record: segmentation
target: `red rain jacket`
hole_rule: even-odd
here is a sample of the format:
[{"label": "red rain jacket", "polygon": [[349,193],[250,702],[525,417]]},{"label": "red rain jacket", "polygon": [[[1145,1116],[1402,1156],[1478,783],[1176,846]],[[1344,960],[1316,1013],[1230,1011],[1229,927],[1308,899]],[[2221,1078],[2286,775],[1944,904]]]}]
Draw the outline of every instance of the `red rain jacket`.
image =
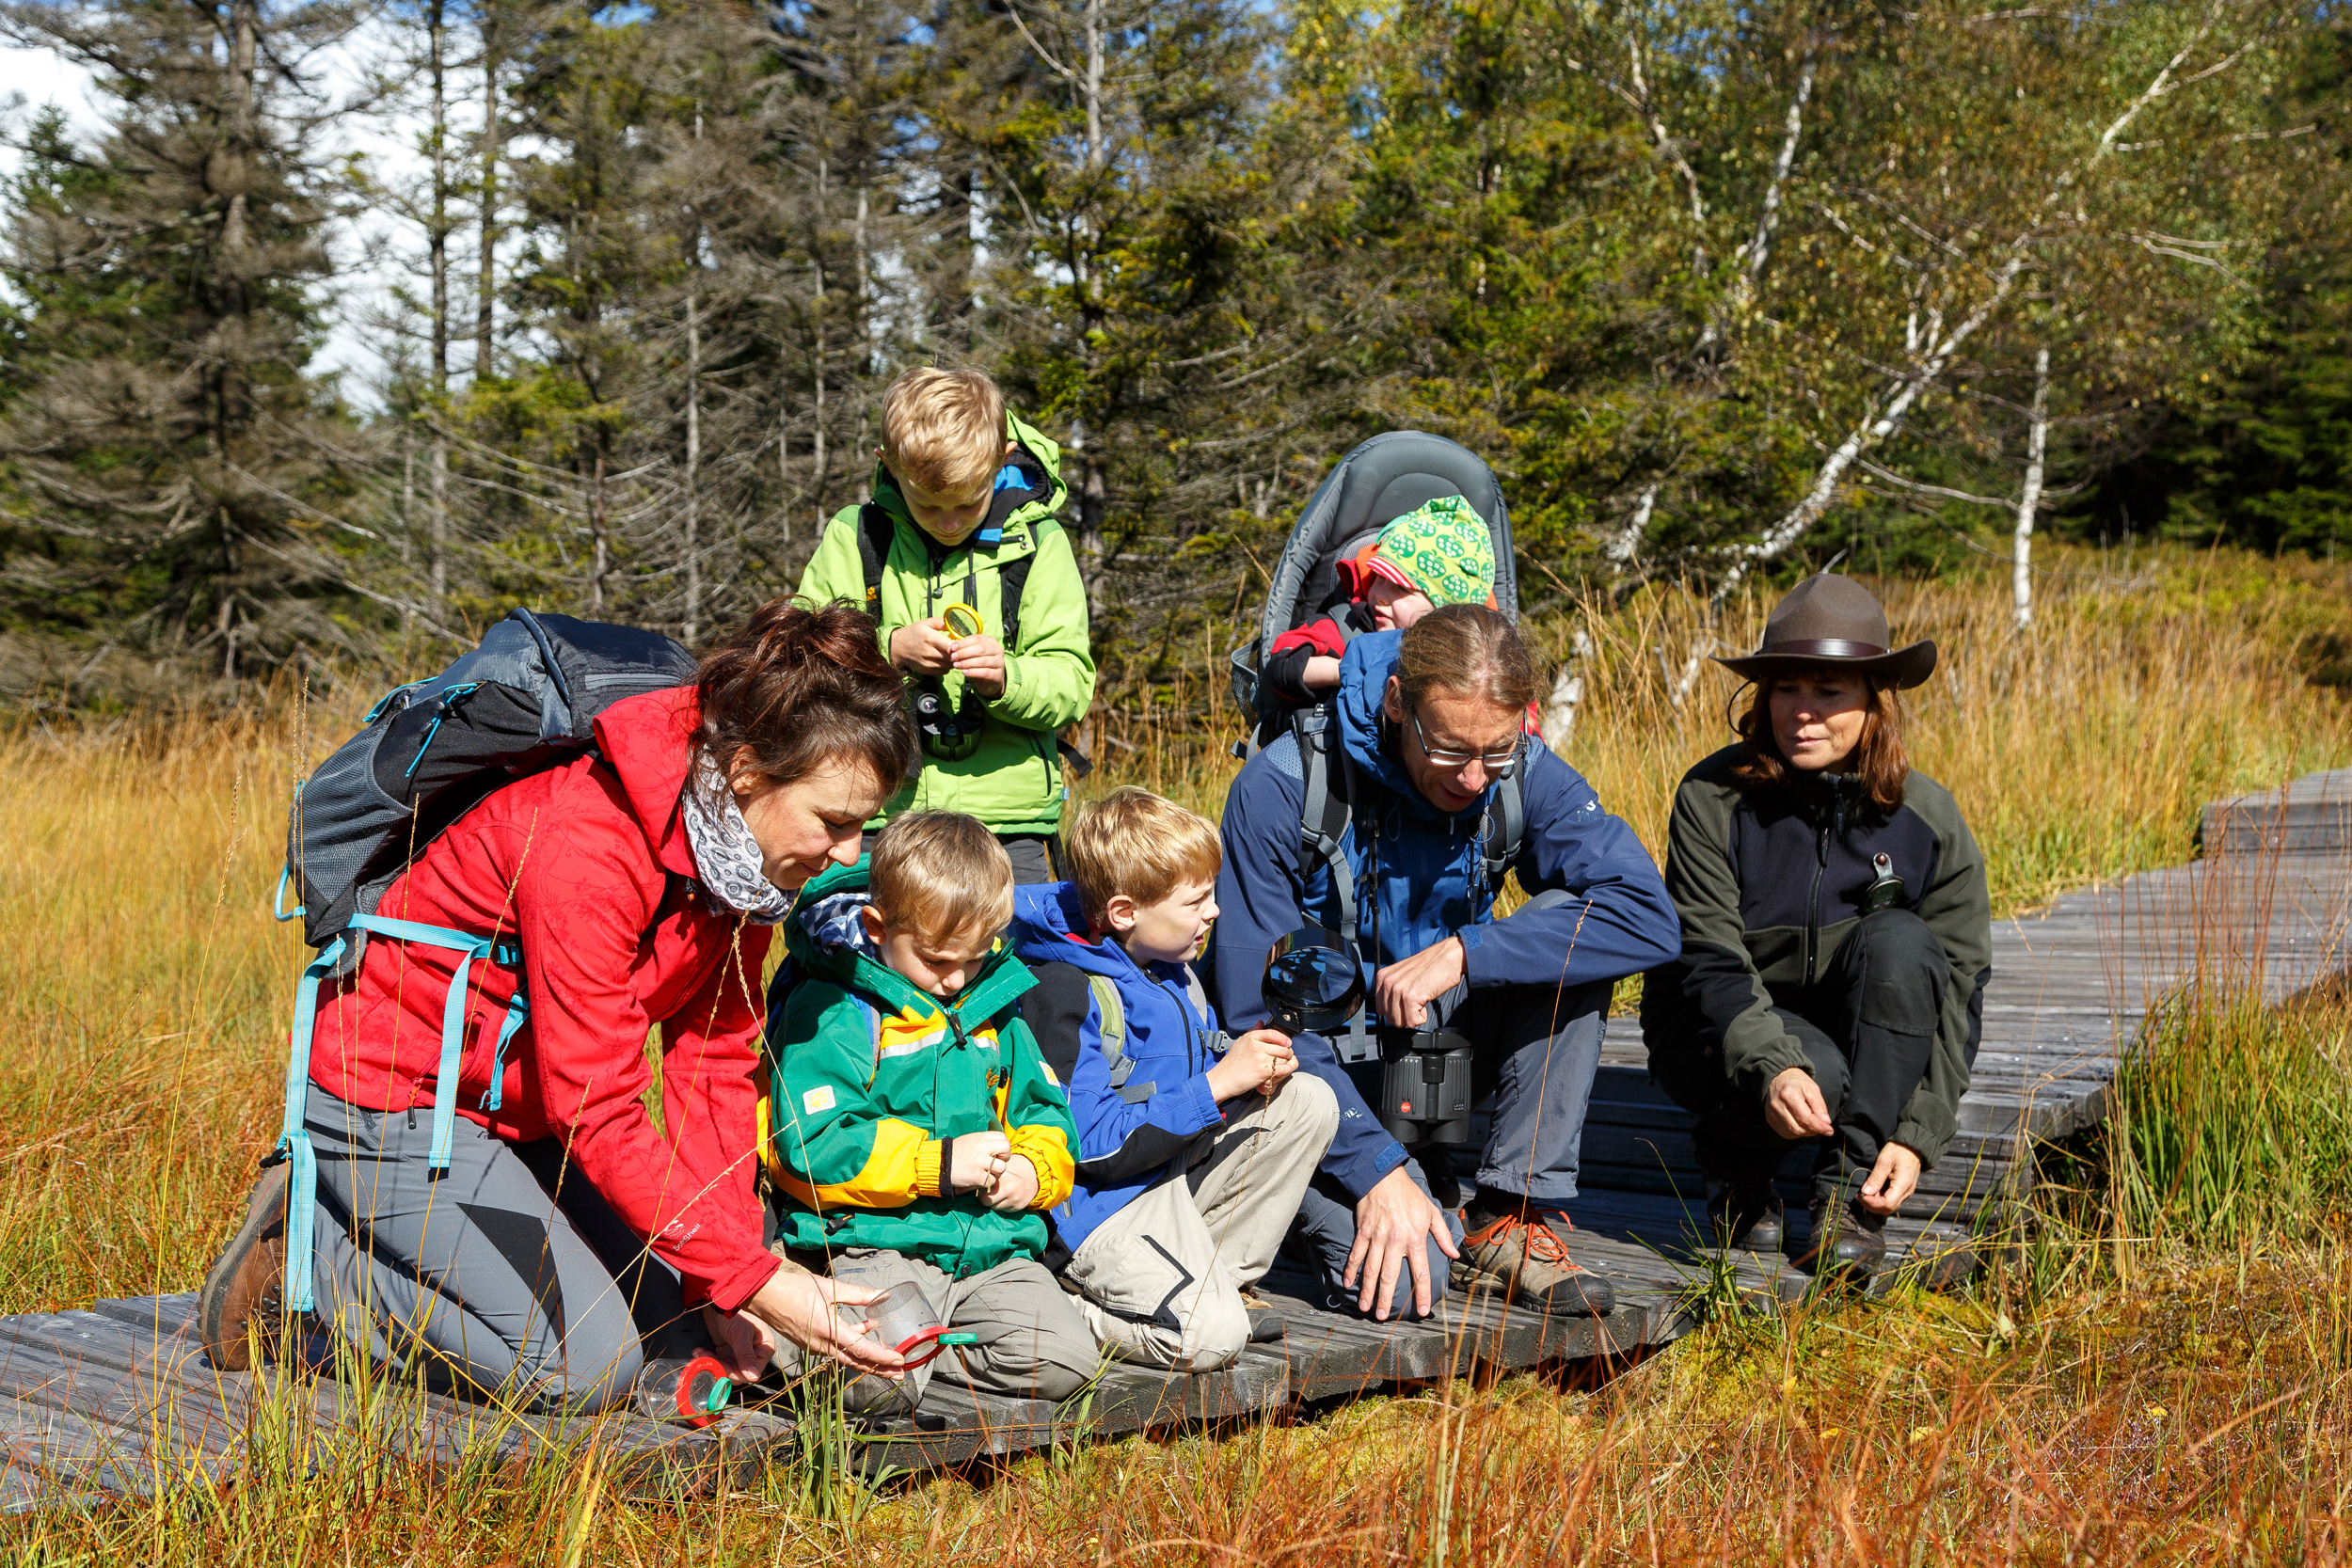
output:
[{"label": "red rain jacket", "polygon": [[[572,1164],[684,1279],[687,1300],[736,1310],[774,1273],[753,1185],[762,966],[771,933],[716,904],[701,885],[678,805],[699,708],[691,687],[624,699],[596,721],[598,753],[500,788],[435,841],[383,896],[377,913],[477,934],[513,933],[520,940],[531,1016],[508,1049],[500,1111],[480,1111],[514,974],[483,958],[472,968],[456,1112],[512,1143],[564,1137]],[[443,1008],[458,953],[373,936],[357,974],[321,996],[310,1068],[311,1081],[362,1108],[395,1111],[433,1105]],[[665,1132],[644,1110],[646,1037],[660,1026]]]}]

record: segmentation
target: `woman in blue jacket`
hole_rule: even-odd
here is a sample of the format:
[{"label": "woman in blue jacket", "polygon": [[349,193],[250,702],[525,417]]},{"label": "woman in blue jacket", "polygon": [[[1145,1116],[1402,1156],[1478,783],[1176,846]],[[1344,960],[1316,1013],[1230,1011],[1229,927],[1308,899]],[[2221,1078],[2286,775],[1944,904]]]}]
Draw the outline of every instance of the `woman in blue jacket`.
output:
[{"label": "woman in blue jacket", "polygon": [[[1370,1003],[1364,1028],[1338,1037],[1353,1058],[1376,1042],[1382,1060],[1342,1064],[1332,1040],[1308,1033],[1294,1041],[1300,1067],[1329,1083],[1340,1098],[1340,1126],[1300,1222],[1340,1301],[1386,1318],[1402,1273],[1411,1272],[1413,1311],[1425,1315],[1445,1288],[1444,1257],[1547,1311],[1602,1314],[1613,1305],[1608,1285],[1574,1263],[1564,1239],[1612,983],[1678,954],[1680,929],[1656,864],[1628,826],[1525,726],[1538,686],[1534,658],[1510,621],[1487,607],[1454,604],[1432,612],[1407,630],[1360,636],[1346,652],[1334,702],[1251,759],[1231,786],[1221,825],[1224,852],[1214,949],[1216,1005],[1229,1028],[1246,1029],[1267,1016],[1259,987],[1270,944],[1306,923],[1352,938],[1366,971]],[[1492,1090],[1495,1111],[1467,1194],[1459,1196],[1442,1140],[1465,1135],[1468,1101]],[[1504,921],[1492,920],[1495,891],[1513,870],[1531,901]],[[1466,1212],[1459,1249],[1446,1210],[1458,1196]],[[1435,1202],[1421,1163],[1430,1164],[1449,1202]]]}]

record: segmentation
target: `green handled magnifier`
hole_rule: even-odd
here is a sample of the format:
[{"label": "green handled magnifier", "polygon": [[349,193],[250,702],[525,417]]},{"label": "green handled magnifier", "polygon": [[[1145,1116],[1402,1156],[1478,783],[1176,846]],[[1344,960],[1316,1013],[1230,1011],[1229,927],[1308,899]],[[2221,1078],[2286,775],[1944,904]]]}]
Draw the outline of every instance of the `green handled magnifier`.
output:
[{"label": "green handled magnifier", "polygon": [[959,602],[946,606],[943,615],[946,634],[951,641],[959,641],[979,635],[984,628],[980,616],[973,607]]}]

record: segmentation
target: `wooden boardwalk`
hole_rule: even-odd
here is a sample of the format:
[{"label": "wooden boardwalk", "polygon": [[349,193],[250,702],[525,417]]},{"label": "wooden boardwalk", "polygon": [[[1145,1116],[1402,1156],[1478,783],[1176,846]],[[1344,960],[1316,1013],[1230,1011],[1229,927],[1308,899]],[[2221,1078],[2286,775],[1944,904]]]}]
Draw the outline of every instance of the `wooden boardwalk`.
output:
[{"label": "wooden boardwalk", "polygon": [[[1938,1280],[1963,1279],[1973,1267],[1970,1229],[1985,1207],[2019,1196],[2033,1180],[2032,1146],[2098,1123],[2118,1059],[2150,1013],[2191,985],[2249,986],[2275,1003],[2352,968],[2352,769],[2207,808],[2200,860],[2060,898],[2046,911],[1997,923],[1981,1050],[1955,1146],[1891,1228],[1908,1265]],[[869,1427],[861,1456],[869,1468],[934,1469],[1094,1435],[1215,1422],[1442,1377],[1639,1355],[1690,1331],[1727,1278],[1764,1298],[1791,1299],[1812,1283],[1783,1265],[1703,1249],[1687,1120],[1650,1083],[1637,1023],[1612,1020],[1584,1141],[1584,1196],[1572,1205],[1580,1260],[1612,1278],[1618,1305],[1605,1319],[1556,1318],[1454,1292],[1430,1325],[1377,1325],[1321,1311],[1292,1293],[1306,1283],[1278,1274],[1266,1290],[1285,1306],[1289,1334],[1218,1372],[1193,1377],[1114,1368],[1092,1393],[1062,1406],[973,1395],[937,1382],[917,1417]],[[453,1465],[560,1452],[592,1440],[614,1456],[609,1472],[633,1494],[703,1494],[751,1478],[792,1431],[776,1407],[738,1409],[705,1432],[623,1417],[562,1421],[415,1391],[360,1387],[324,1375],[219,1373],[190,1338],[191,1295],[102,1301],[88,1311],[0,1318],[0,1511],[93,1504],[219,1481],[257,1465],[319,1468],[357,1443]],[[1794,1161],[1784,1176],[1801,1212],[1803,1177]]]}]

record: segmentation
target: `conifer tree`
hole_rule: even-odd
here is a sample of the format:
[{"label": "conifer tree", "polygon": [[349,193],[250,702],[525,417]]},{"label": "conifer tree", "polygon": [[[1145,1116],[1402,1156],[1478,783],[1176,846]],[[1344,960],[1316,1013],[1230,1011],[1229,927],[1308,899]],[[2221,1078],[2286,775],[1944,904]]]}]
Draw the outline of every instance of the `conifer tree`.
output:
[{"label": "conifer tree", "polygon": [[332,185],[317,159],[321,126],[349,106],[329,98],[315,71],[319,51],[349,31],[354,12],[342,4],[223,0],[193,5],[11,4],[0,8],[0,31],[21,44],[47,46],[90,70],[113,106],[95,145],[77,145],[55,118],[46,121],[8,205],[6,270],[24,302],[18,385],[0,423],[0,447],[20,475],[18,548],[8,570],[20,615],[39,615],[91,642],[200,654],[224,679],[265,670],[308,645],[358,646],[345,608],[389,599],[367,588],[356,562],[374,546],[373,531],[341,512],[349,496],[350,432],[329,389],[305,375],[319,337]]}]

